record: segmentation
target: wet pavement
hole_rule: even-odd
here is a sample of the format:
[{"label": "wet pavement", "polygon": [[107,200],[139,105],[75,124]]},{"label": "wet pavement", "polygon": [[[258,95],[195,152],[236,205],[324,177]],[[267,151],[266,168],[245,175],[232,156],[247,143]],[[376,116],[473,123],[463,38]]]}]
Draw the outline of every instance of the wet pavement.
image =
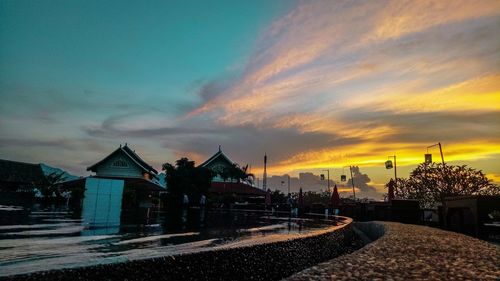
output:
[{"label": "wet pavement", "polygon": [[[202,209],[186,209],[176,213],[160,213],[153,210],[146,210],[138,214],[123,212],[118,219],[107,220],[114,223],[92,223],[79,212],[62,208],[34,206],[16,219],[12,219],[8,225],[0,225],[0,276],[29,273],[40,271],[129,261],[235,247],[245,246],[253,244],[271,242],[304,235],[323,229],[330,228],[337,223],[323,217],[296,218],[287,217],[256,211],[206,211]],[[11,211],[18,214],[20,210],[5,207],[2,216]]]}]

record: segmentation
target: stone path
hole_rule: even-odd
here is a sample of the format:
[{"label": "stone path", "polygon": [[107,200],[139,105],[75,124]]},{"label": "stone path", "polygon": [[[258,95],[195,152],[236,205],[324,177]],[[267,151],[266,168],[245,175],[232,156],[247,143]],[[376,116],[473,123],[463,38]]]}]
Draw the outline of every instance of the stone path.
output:
[{"label": "stone path", "polygon": [[387,222],[372,222],[381,225],[385,231],[383,236],[354,253],[339,257],[300,272],[285,280],[500,280],[500,247],[471,237],[430,227]]}]

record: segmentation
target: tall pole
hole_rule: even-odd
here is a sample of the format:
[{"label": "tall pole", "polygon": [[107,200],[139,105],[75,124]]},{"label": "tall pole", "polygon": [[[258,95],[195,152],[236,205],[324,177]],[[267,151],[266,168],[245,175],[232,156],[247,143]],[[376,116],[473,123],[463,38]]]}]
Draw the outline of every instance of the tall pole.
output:
[{"label": "tall pole", "polygon": [[444,163],[444,158],[441,144],[442,143],[438,142],[439,147],[442,161],[443,167],[444,165],[445,161]]},{"label": "tall pole", "polygon": [[328,192],[330,192],[330,181],[329,174],[329,170],[327,170],[327,180]]},{"label": "tall pole", "polygon": [[328,183],[328,192],[330,192],[330,170],[327,170],[326,175],[327,173]]},{"label": "tall pole", "polygon": [[322,171],[327,171],[327,189],[329,193],[330,191],[330,187],[329,174],[329,170],[324,170]]},{"label": "tall pole", "polygon": [[264,159],[264,164],[263,181],[263,190],[266,191],[267,191],[267,154],[265,154]]},{"label": "tall pole", "polygon": [[352,187],[353,191],[353,196],[354,200],[356,200],[355,189],[354,184],[354,180],[352,170],[352,166],[349,166],[350,170],[351,178]]},{"label": "tall pole", "polygon": [[445,162],[444,163],[444,158],[442,148],[442,146],[440,142],[438,142],[438,143],[427,147],[427,154],[429,150],[429,148],[436,146],[439,146],[440,154],[443,166],[444,166]]},{"label": "tall pole", "polygon": [[397,189],[397,160],[396,162],[397,158],[396,155],[392,155],[394,156],[388,156],[388,158],[393,158],[394,160],[394,176],[395,188],[395,192]]},{"label": "tall pole", "polygon": [[290,175],[288,175],[288,197],[290,194]]},{"label": "tall pole", "polygon": [[397,190],[397,168],[396,159],[396,155],[394,155],[394,164],[395,180],[395,190]]}]

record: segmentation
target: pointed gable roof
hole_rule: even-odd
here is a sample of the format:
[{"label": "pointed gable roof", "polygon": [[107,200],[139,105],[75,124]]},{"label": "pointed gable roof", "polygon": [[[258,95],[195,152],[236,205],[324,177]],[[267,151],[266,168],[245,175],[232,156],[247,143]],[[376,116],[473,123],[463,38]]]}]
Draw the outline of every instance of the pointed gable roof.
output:
[{"label": "pointed gable roof", "polygon": [[231,160],[224,154],[219,145],[219,151],[207,160],[198,166],[205,167],[217,159],[222,159],[222,160],[231,164],[232,164],[236,163]]},{"label": "pointed gable roof", "polygon": [[148,164],[143,160],[131,149],[125,143],[125,146],[121,146],[106,157],[100,161],[91,166],[87,167],[87,171],[94,171],[94,173],[97,166],[98,166],[107,160],[115,154],[117,153],[121,153],[128,157],[129,158],[135,163],[144,171],[150,173],[151,173],[155,176],[155,178],[158,173],[158,171]]}]

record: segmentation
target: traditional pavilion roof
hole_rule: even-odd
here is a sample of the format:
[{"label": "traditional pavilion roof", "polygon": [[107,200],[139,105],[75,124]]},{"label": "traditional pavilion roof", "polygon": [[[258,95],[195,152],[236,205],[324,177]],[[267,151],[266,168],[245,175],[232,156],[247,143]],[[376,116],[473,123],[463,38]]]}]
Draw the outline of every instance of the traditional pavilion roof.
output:
[{"label": "traditional pavilion roof", "polygon": [[5,160],[0,159],[0,181],[5,182],[18,183],[25,184],[44,185],[48,184],[46,177],[40,165],[41,164],[36,164],[20,162]]},{"label": "traditional pavilion roof", "polygon": [[144,171],[150,173],[156,177],[158,173],[158,171],[154,169],[151,165],[148,164],[136,154],[133,150],[129,148],[127,144],[124,145],[126,146],[121,146],[106,157],[100,161],[91,166],[87,167],[87,171],[91,171],[95,172],[96,171],[96,167],[103,163],[117,153],[121,153],[129,158],[135,163]]},{"label": "traditional pavilion roof", "polygon": [[208,165],[218,159],[221,159],[226,162],[230,164],[234,164],[235,162],[232,161],[228,156],[224,154],[220,146],[219,147],[219,151],[212,156],[207,160],[198,166],[204,167]]}]

